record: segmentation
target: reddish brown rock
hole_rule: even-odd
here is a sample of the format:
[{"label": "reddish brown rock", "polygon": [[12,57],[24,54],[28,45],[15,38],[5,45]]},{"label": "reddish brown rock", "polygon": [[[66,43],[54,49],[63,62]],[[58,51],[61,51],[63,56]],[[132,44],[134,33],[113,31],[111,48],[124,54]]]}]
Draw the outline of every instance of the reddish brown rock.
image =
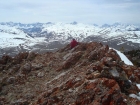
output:
[{"label": "reddish brown rock", "polygon": [[19,99],[19,100],[12,102],[11,105],[29,105],[29,102],[28,101],[23,99]]},{"label": "reddish brown rock", "polygon": [[28,60],[30,61],[34,59],[38,54],[37,54],[33,52],[32,52],[28,54],[27,59]]},{"label": "reddish brown rock", "polygon": [[139,105],[140,101],[136,98],[129,97],[129,94],[138,94],[140,91],[136,85],[138,83],[140,83],[140,68],[124,64],[115,50],[111,49],[106,45],[100,43],[94,42],[88,43],[81,43],[73,49],[69,49],[69,45],[62,49],[55,52],[48,52],[43,54],[27,53],[20,53],[13,58],[6,56],[0,61],[0,77],[2,77],[0,80],[1,81],[0,88],[2,97],[0,97],[0,104],[10,105],[14,104],[23,105],[68,105]]},{"label": "reddish brown rock", "polygon": [[20,53],[13,58],[12,63],[15,64],[19,64],[24,60],[22,59],[26,59],[28,55],[28,52],[24,52],[26,53]]},{"label": "reddish brown rock", "polygon": [[5,98],[1,96],[0,99],[0,105],[5,105],[6,103],[6,99]]},{"label": "reddish brown rock", "polygon": [[8,56],[9,55],[5,55],[1,57],[3,58],[0,60],[0,64],[5,64],[12,61],[12,57]]},{"label": "reddish brown rock", "polygon": [[23,74],[27,75],[30,71],[31,73],[31,64],[29,63],[25,63],[20,69],[20,73]]},{"label": "reddish brown rock", "polygon": [[1,72],[4,68],[4,67],[1,63],[0,65],[0,70]]},{"label": "reddish brown rock", "polygon": [[9,77],[7,80],[8,83],[11,84],[15,83],[16,82],[16,78],[14,77]]},{"label": "reddish brown rock", "polygon": [[108,53],[104,54],[108,57],[112,57],[113,60],[117,61],[121,61],[121,59],[115,50],[111,49],[109,49]]},{"label": "reddish brown rock", "polygon": [[73,65],[75,65],[78,60],[79,60],[82,55],[82,52],[77,52],[73,54],[64,62],[64,63],[62,68],[65,69],[67,69]]},{"label": "reddish brown rock", "polygon": [[[40,100],[46,100],[45,102],[49,105],[51,103],[55,104],[57,103],[61,103],[62,105],[66,104],[67,101],[64,100],[67,100],[68,96],[71,96],[71,94],[75,94],[75,96],[72,100],[70,97],[69,104],[80,105],[94,105],[96,103],[106,105],[113,105],[119,103],[122,105],[127,105],[124,101],[124,96],[119,92],[121,91],[118,84],[114,80],[103,78],[100,79],[96,79],[92,81],[87,81],[83,86],[82,84],[76,88],[79,89],[74,93],[75,91],[74,90],[69,93],[70,92],[66,90],[62,90],[59,88],[54,88],[52,92],[53,93],[50,93],[48,97],[44,99],[45,98],[41,99],[38,100],[38,104],[40,104],[43,102]],[[73,80],[68,81],[70,82],[66,82],[65,86],[70,86],[67,89],[71,88],[72,89],[74,85]],[[66,92],[67,95],[64,97],[60,99],[59,98],[59,94]],[[55,98],[54,96],[55,93]]]}]

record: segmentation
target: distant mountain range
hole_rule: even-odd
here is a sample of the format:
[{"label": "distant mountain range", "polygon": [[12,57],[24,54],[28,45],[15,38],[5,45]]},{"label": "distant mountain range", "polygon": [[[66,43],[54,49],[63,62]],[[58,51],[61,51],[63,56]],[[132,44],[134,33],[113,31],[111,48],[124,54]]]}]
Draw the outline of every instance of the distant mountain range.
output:
[{"label": "distant mountain range", "polygon": [[14,55],[22,51],[33,51],[41,53],[43,52],[50,51],[55,51],[60,48],[64,46],[70,42],[72,38],[74,38],[80,42],[89,42],[93,41],[100,42],[104,44],[108,44],[109,46],[119,50],[122,48],[126,51],[128,51],[134,49],[139,49],[140,47],[140,27],[134,25],[118,23],[115,23],[111,25],[107,24],[101,25],[103,26],[99,26],[96,24],[86,24],[74,22],[70,23],[60,23],[62,22],[56,23],[49,22],[47,23],[36,23],[28,24],[9,22],[1,22],[0,25],[0,56],[2,56],[5,52],[5,54]]}]

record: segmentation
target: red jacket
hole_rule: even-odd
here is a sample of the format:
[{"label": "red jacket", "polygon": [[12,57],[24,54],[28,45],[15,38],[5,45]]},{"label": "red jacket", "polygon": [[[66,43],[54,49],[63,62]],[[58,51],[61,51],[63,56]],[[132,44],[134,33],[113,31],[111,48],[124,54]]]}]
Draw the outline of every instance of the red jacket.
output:
[{"label": "red jacket", "polygon": [[71,49],[75,47],[77,44],[78,46],[78,42],[74,39],[73,39],[70,44],[71,48]]}]

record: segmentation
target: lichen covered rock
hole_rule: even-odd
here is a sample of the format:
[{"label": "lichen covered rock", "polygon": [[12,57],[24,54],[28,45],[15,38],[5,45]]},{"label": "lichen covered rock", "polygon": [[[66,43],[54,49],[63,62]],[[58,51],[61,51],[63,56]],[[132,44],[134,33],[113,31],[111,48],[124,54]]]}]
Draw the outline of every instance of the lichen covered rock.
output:
[{"label": "lichen covered rock", "polygon": [[115,50],[109,49],[109,45],[104,45],[100,43],[94,42],[88,43],[80,43],[74,49],[69,49],[69,45],[62,49],[55,52],[48,52],[40,55],[33,53],[21,53],[13,58],[5,56],[0,60],[0,78],[1,76],[0,83],[1,81],[0,88],[1,95],[0,98],[0,104],[5,105],[39,105],[140,105],[140,100],[137,98],[129,97],[133,94],[137,96],[140,91],[137,85],[140,81],[140,68],[134,66],[126,65],[121,59]]}]

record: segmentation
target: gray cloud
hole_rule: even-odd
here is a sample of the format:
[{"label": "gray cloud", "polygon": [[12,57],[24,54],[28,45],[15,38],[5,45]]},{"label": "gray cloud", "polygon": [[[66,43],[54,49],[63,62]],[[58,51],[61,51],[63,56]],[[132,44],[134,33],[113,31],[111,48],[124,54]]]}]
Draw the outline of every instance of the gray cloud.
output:
[{"label": "gray cloud", "polygon": [[95,23],[99,24],[106,23],[112,23],[118,21],[129,23],[136,23],[140,22],[140,19],[137,17],[140,17],[139,10],[140,12],[140,1],[138,0],[90,0],[40,0],[14,0],[6,1],[6,0],[1,2],[0,11],[1,15],[0,13],[1,18],[0,21],[13,21],[30,23],[33,22],[46,22],[50,21],[55,22],[61,21],[64,22],[68,22],[75,21],[87,23]]}]

